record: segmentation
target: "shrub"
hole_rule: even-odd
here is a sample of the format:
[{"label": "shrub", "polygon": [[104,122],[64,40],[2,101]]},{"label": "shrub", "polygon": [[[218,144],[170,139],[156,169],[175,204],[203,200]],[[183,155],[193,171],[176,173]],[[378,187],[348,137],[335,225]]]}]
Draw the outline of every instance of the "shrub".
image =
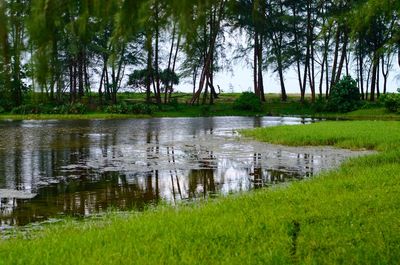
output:
[{"label": "shrub", "polygon": [[156,106],[154,106],[147,104],[142,103],[130,104],[122,103],[120,104],[113,105],[105,107],[105,111],[106,113],[115,114],[151,114],[156,110]]},{"label": "shrub", "polygon": [[211,109],[210,105],[204,105],[200,106],[200,115],[203,116],[210,116],[211,110]]},{"label": "shrub", "polygon": [[32,104],[28,104],[19,106],[12,109],[11,113],[14,114],[19,114],[23,115],[28,114],[85,114],[87,111],[87,106],[81,103],[76,103],[74,104],[70,104],[57,106],[42,104],[38,104],[36,105]]},{"label": "shrub", "polygon": [[68,114],[69,110],[69,106],[67,105],[58,105],[60,106],[56,106],[51,109],[48,114]]},{"label": "shrub", "polygon": [[384,103],[386,109],[391,112],[396,112],[400,111],[400,94],[398,93],[390,93],[388,94],[382,95],[380,100]]},{"label": "shrub", "polygon": [[39,105],[25,104],[27,105],[23,105],[13,108],[11,111],[12,114],[23,114],[21,115],[30,114],[38,114],[40,113],[40,109]]},{"label": "shrub", "polygon": [[170,107],[171,106],[176,110],[180,109],[179,108],[179,102],[177,98],[175,97],[171,99],[169,103]]},{"label": "shrub", "polygon": [[105,112],[111,114],[127,114],[129,112],[128,108],[126,104],[115,104],[117,105],[112,105],[105,107]]},{"label": "shrub", "polygon": [[157,110],[157,106],[148,104],[141,103],[137,103],[132,105],[131,106],[131,112],[134,114],[151,114]]},{"label": "shrub", "polygon": [[262,104],[261,100],[257,97],[257,95],[251,92],[245,92],[241,94],[239,98],[235,100],[233,104],[233,108],[237,110],[249,111],[258,112],[262,111]]},{"label": "shrub", "polygon": [[5,110],[1,105],[0,108],[0,114],[5,112]]},{"label": "shrub", "polygon": [[13,106],[13,102],[12,101],[8,99],[7,95],[4,94],[6,93],[0,93],[0,107],[4,109],[4,111],[9,111],[11,110]]},{"label": "shrub", "polygon": [[353,111],[359,107],[361,102],[359,90],[357,86],[357,82],[348,75],[341,80],[332,88],[331,93],[328,100],[327,109],[328,111],[337,112],[341,112],[341,113]]},{"label": "shrub", "polygon": [[311,109],[315,112],[322,112],[326,111],[327,107],[327,102],[325,98],[323,97],[318,97],[316,101],[311,105]]},{"label": "shrub", "polygon": [[81,103],[73,103],[75,104],[71,104],[67,105],[67,109],[68,113],[66,114],[83,114],[87,113],[87,106]]}]

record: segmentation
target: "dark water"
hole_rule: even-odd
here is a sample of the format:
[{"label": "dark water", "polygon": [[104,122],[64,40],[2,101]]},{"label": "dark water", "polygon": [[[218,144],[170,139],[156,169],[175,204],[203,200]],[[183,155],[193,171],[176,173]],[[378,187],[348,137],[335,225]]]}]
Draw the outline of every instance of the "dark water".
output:
[{"label": "dark water", "polygon": [[273,118],[219,117],[210,118],[149,119],[139,120],[50,121],[0,122],[0,229],[65,216],[86,216],[104,211],[110,208],[121,210],[141,209],[150,204],[156,204],[160,202],[175,203],[179,201],[191,201],[264,187],[279,183],[306,178],[322,170],[336,166],[346,158],[357,154],[346,151],[320,148],[302,149],[280,147],[258,143],[239,138],[235,129],[292,124],[309,123],[313,120],[293,118]]}]

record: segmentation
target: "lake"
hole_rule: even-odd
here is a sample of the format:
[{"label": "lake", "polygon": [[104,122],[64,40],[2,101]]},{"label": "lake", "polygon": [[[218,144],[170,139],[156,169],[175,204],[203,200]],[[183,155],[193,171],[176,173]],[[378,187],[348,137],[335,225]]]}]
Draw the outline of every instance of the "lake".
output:
[{"label": "lake", "polygon": [[278,185],[311,177],[318,172],[336,167],[348,157],[360,155],[360,152],[321,147],[305,148],[291,148],[259,143],[239,136],[237,129],[284,125],[294,125],[315,122],[311,119],[271,117],[211,117],[207,118],[174,118],[122,120],[60,121],[0,121],[0,230],[68,216],[83,217],[104,212],[110,209],[122,211],[129,210],[142,210],[150,205],[166,204],[190,203],[205,199]]}]

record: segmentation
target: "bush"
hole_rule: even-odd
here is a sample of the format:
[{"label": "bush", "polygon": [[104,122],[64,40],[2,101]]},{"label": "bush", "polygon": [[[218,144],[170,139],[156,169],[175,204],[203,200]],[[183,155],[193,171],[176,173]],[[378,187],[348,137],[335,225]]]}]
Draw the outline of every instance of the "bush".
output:
[{"label": "bush", "polygon": [[41,104],[36,105],[30,104],[23,105],[13,108],[11,112],[13,114],[19,114],[23,115],[30,114],[85,114],[87,111],[87,106],[81,103],[76,103],[74,104],[70,104],[57,106]]},{"label": "bush", "polygon": [[116,105],[112,105],[105,107],[104,111],[107,113],[112,114],[127,114],[128,112],[128,110],[126,104],[120,104]]},{"label": "bush", "polygon": [[11,111],[12,114],[23,114],[21,115],[30,114],[39,114],[40,112],[40,108],[38,104],[37,106],[30,104],[25,104],[27,105],[23,105],[13,108]]},{"label": "bush", "polygon": [[157,106],[148,104],[141,103],[137,103],[132,105],[131,106],[131,113],[136,114],[151,114],[157,110]]},{"label": "bush", "polygon": [[211,110],[211,106],[209,105],[204,105],[200,106],[200,115],[203,116],[210,116]]},{"label": "bush", "polygon": [[106,113],[115,114],[151,114],[156,110],[156,106],[154,106],[147,104],[142,103],[130,104],[122,103],[120,104],[113,105],[105,107],[105,111]]},{"label": "bush", "polygon": [[311,105],[311,109],[315,112],[317,112],[317,113],[326,111],[327,107],[327,102],[325,98],[323,97],[318,97],[316,101]]},{"label": "bush", "polygon": [[5,112],[5,110],[1,105],[0,108],[0,114]]},{"label": "bush", "polygon": [[330,95],[328,100],[327,109],[328,111],[337,112],[341,112],[341,113],[353,111],[359,107],[361,102],[359,90],[357,86],[357,82],[348,75],[341,80],[333,87]]},{"label": "bush", "polygon": [[87,113],[87,106],[81,103],[74,103],[76,104],[71,104],[67,105],[67,109],[68,113],[66,114],[83,114]]},{"label": "bush", "polygon": [[178,110],[179,108],[179,102],[177,98],[175,97],[173,97],[168,104],[168,105],[172,106],[175,110]]},{"label": "bush", "polygon": [[13,106],[13,102],[10,100],[8,98],[5,94],[6,93],[0,93],[0,107],[4,109],[4,111],[2,112],[9,111],[11,110]]},{"label": "bush", "polygon": [[249,111],[258,112],[262,111],[262,104],[261,100],[257,97],[257,95],[251,92],[245,92],[241,94],[239,98],[235,100],[233,104],[233,108],[237,110]]},{"label": "bush", "polygon": [[386,109],[390,112],[396,112],[400,111],[400,94],[398,93],[391,93],[383,95],[382,95],[380,100],[384,103]]}]

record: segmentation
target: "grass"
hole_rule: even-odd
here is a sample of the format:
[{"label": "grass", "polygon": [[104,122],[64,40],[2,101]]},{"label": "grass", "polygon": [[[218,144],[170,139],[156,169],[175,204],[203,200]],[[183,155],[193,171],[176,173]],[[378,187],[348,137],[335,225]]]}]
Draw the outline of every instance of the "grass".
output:
[{"label": "grass", "polygon": [[377,122],[358,121],[354,122],[328,122],[303,126],[287,126],[257,130],[254,134],[247,130],[243,133],[261,140],[290,145],[312,145],[327,144],[350,148],[361,148],[381,150],[378,154],[350,160],[337,170],[323,174],[309,181],[297,182],[289,186],[232,196],[190,206],[171,207],[167,206],[139,213],[132,213],[125,215],[111,214],[103,219],[84,222],[69,221],[61,225],[52,225],[30,235],[29,240],[22,237],[0,241],[0,264],[232,264],[400,264],[400,258],[400,172],[400,123],[383,121]]},{"label": "grass", "polygon": [[242,134],[260,141],[293,146],[306,146],[327,145],[351,149],[366,149],[382,151],[391,150],[400,147],[400,122],[394,121],[337,121],[335,122],[328,122],[318,123],[302,126],[288,126],[268,128],[262,128],[251,130],[243,130]]},{"label": "grass", "polygon": [[378,119],[387,119],[400,120],[400,116],[398,113],[394,113],[388,112],[385,108],[381,107],[375,107],[377,108],[366,109],[362,109],[351,112],[345,115],[349,118],[357,119],[365,117],[373,118]]}]

